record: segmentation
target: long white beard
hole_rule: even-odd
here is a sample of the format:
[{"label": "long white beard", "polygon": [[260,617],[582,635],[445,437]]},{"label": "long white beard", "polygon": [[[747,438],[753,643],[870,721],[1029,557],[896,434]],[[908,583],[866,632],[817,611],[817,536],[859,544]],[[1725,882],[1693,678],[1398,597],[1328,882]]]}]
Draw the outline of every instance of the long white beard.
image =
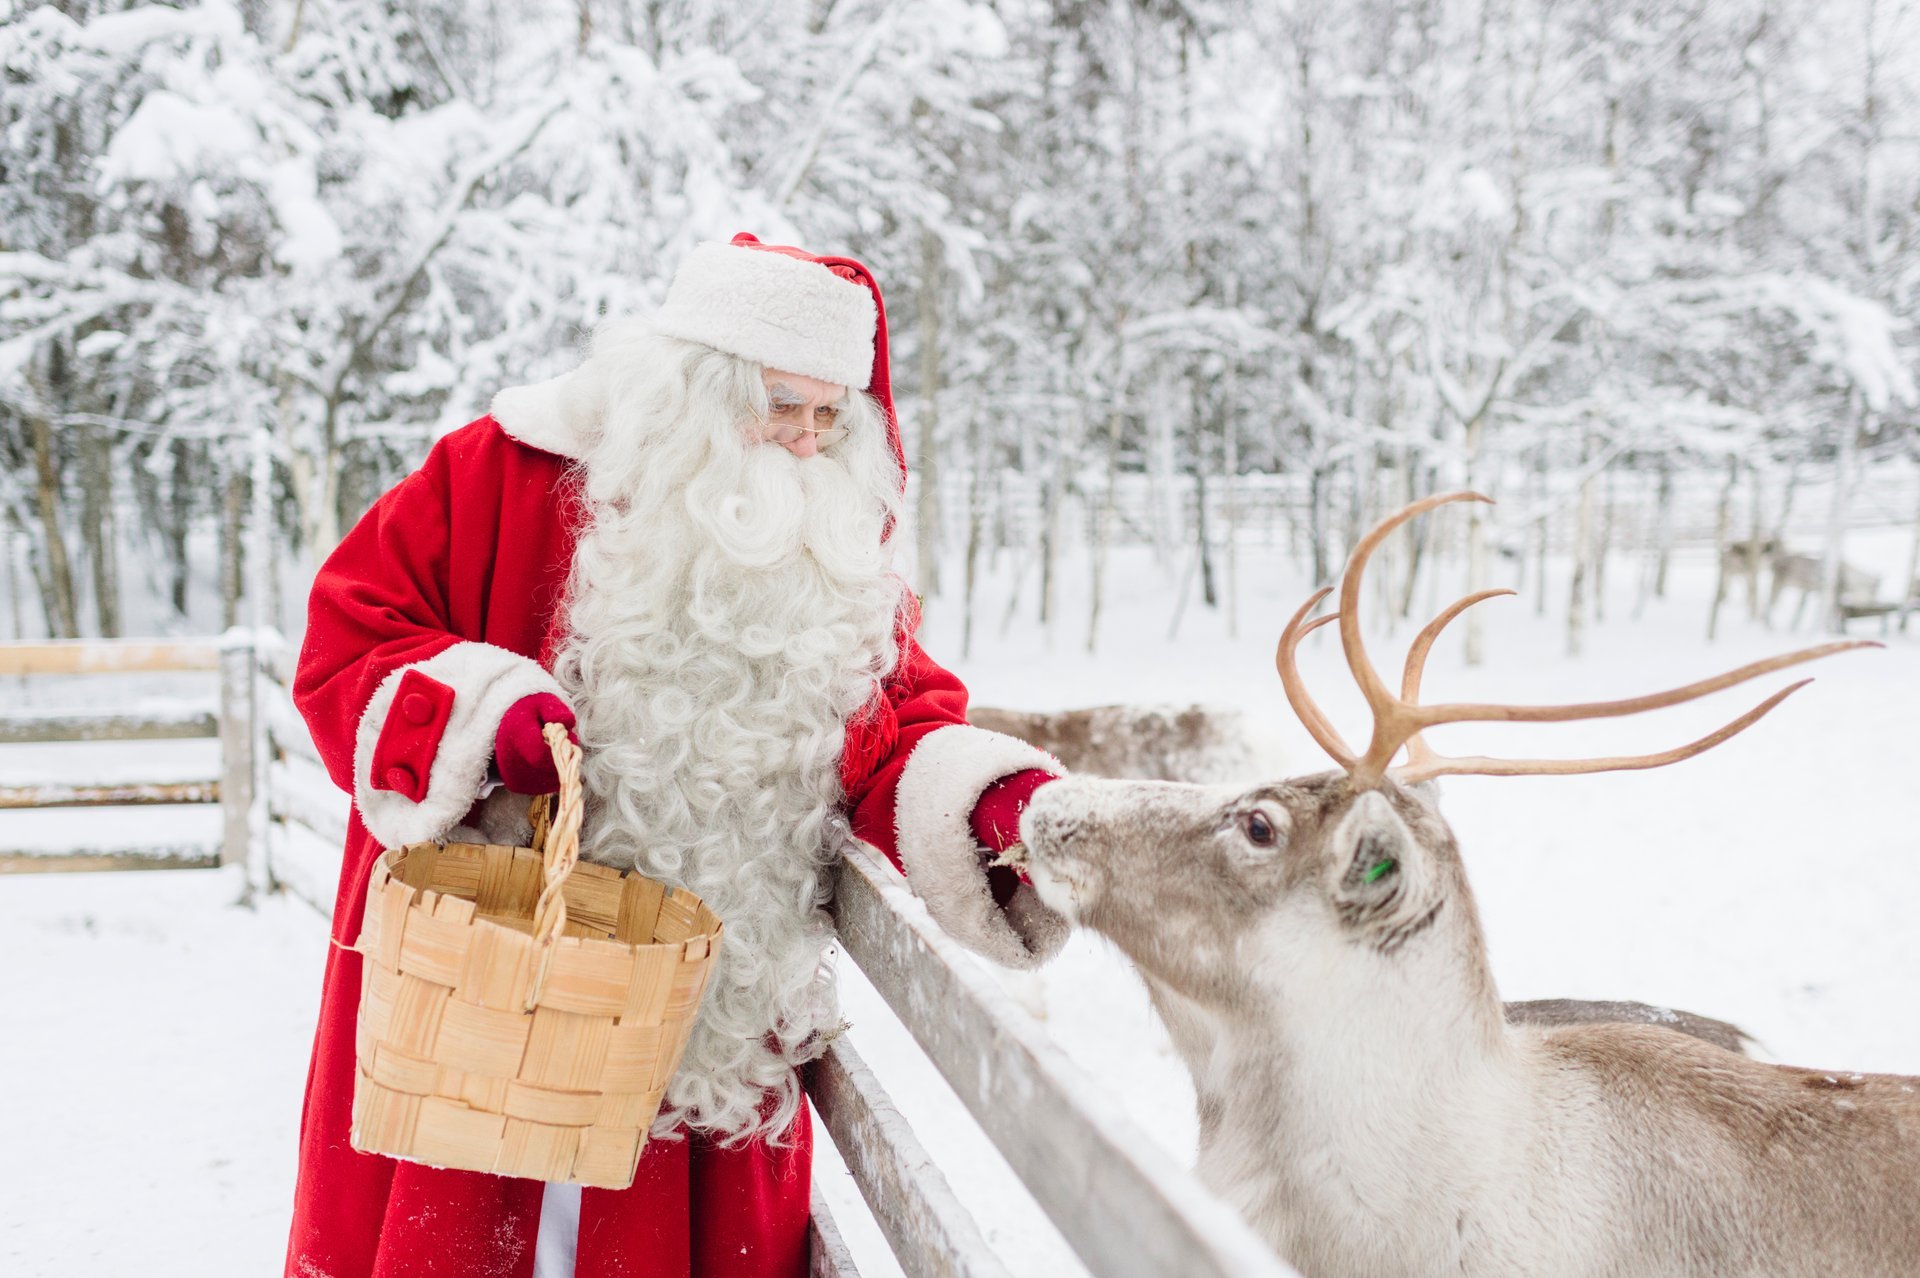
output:
[{"label": "long white beard", "polygon": [[674,422],[665,439],[644,404],[614,391],[602,439],[583,461],[589,522],[575,551],[568,636],[554,669],[579,718],[588,806],[581,851],[590,858],[697,892],[724,922],[726,935],[687,1049],[653,1130],[662,1136],[681,1124],[730,1138],[782,1135],[803,1102],[793,1067],[816,1052],[839,1022],[831,970],[823,962],[830,931],[824,871],[845,837],[839,769],[847,720],[869,704],[897,657],[894,628],[901,586],[887,571],[883,537],[897,483],[889,455],[875,468],[825,455],[807,459],[740,439],[737,407]]}]

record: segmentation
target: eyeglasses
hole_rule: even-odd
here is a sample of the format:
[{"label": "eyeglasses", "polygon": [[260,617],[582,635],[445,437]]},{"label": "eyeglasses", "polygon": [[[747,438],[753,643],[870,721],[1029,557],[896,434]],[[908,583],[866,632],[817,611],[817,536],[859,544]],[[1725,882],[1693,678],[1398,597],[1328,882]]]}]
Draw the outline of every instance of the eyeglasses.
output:
[{"label": "eyeglasses", "polygon": [[[817,446],[824,448],[840,442],[850,433],[848,428],[836,425],[826,426],[806,426],[796,422],[775,420],[783,412],[790,412],[799,405],[780,406],[775,404],[762,428],[762,437],[767,441],[782,445],[794,444],[804,435],[814,435]],[[823,408],[816,411],[827,416],[829,421],[838,422],[840,414],[837,410]]]},{"label": "eyeglasses", "polygon": [[785,445],[797,442],[802,435],[813,435],[819,447],[825,447],[835,444],[846,438],[850,431],[843,427],[810,427],[793,424],[779,424],[768,422],[762,433],[764,439],[777,444]]}]

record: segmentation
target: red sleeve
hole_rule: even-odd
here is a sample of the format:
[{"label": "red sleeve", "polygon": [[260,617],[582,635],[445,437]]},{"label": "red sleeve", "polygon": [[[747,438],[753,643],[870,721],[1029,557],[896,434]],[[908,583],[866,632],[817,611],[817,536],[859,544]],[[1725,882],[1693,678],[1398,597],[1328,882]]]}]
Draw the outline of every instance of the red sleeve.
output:
[{"label": "red sleeve", "polygon": [[910,635],[904,639],[902,657],[885,690],[886,710],[897,727],[876,767],[847,788],[854,835],[882,850],[896,866],[901,866],[894,815],[899,781],[913,750],[925,736],[939,728],[966,723],[968,692],[958,677],[933,661]]},{"label": "red sleeve", "polygon": [[434,447],[423,465],[382,497],[343,539],[317,574],[309,599],[307,628],[294,679],[293,698],[334,781],[348,792],[353,792],[356,731],[376,689],[397,669],[429,658],[458,641],[447,621],[449,520],[446,447]]},{"label": "red sleeve", "polygon": [[1006,778],[1032,774],[1023,785],[1025,794],[1062,770],[1058,761],[1024,741],[966,724],[967,692],[957,677],[937,665],[910,639],[904,642],[899,672],[887,688],[887,709],[875,732],[857,724],[858,751],[850,741],[849,757],[873,760],[845,787],[853,807],[853,833],[887,854],[940,927],[970,948],[1003,965],[1026,968],[1045,961],[1065,943],[1066,922],[1040,902],[1034,889],[1009,874],[999,883],[983,871],[983,850],[972,823],[983,796]]}]

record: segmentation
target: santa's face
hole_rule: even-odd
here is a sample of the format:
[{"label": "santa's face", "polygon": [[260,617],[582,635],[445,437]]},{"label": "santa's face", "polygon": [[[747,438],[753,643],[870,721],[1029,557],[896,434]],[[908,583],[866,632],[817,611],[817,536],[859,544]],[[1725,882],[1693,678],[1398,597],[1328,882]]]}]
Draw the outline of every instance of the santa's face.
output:
[{"label": "santa's face", "polygon": [[778,445],[796,457],[807,458],[845,437],[842,420],[847,408],[847,387],[799,374],[766,368],[762,374],[768,405],[764,420],[756,424],[755,435],[761,441]]}]

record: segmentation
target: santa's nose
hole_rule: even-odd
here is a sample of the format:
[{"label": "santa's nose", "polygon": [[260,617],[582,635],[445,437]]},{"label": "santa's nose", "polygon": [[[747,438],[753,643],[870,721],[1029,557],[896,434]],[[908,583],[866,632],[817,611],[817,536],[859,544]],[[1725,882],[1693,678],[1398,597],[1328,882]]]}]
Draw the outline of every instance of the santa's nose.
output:
[{"label": "santa's nose", "polygon": [[796,457],[805,458],[811,457],[817,453],[820,448],[815,434],[803,432],[797,439],[780,445]]}]

